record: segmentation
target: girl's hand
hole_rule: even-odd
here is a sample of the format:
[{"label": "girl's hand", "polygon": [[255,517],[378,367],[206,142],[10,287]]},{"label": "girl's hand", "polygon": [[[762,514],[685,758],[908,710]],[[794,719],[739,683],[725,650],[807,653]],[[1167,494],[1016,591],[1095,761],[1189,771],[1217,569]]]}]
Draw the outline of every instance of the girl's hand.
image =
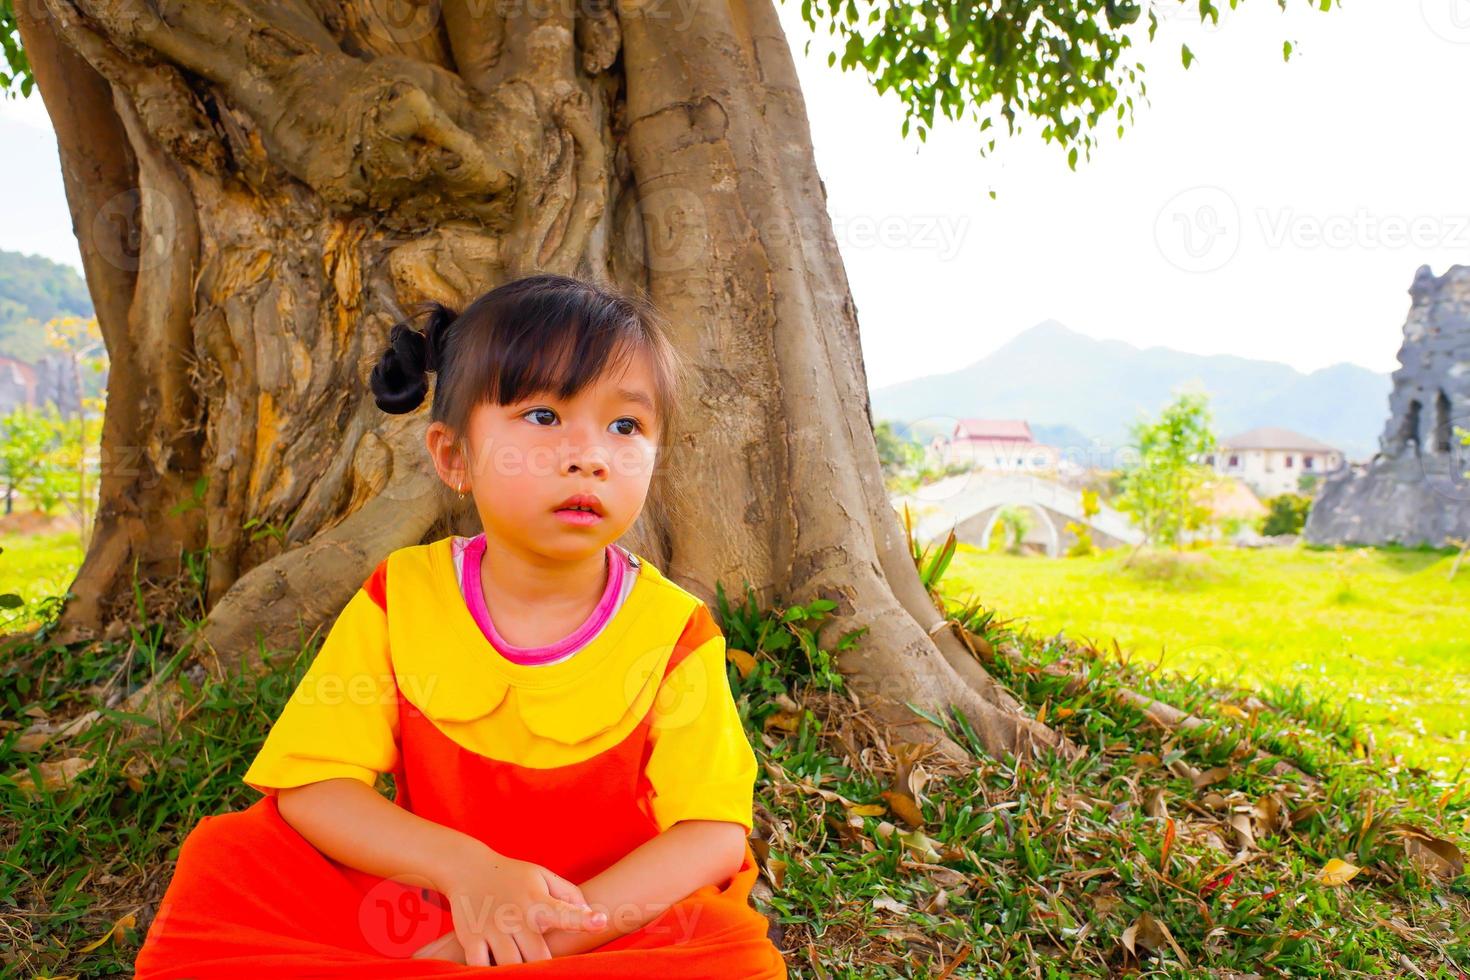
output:
[{"label": "girl's hand", "polygon": [[536,961],[553,958],[542,934],[555,929],[598,931],[607,926],[607,914],[592,909],[585,901],[579,887],[540,865],[507,857],[486,847],[474,858],[448,873],[440,889],[449,902],[455,933],[466,965],[484,966]]}]

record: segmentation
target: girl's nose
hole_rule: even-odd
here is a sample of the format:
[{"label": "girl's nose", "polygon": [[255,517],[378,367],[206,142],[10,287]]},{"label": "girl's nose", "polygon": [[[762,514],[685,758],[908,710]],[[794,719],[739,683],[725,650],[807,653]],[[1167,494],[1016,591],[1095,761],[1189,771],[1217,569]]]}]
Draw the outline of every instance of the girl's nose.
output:
[{"label": "girl's nose", "polygon": [[578,472],[605,478],[608,472],[608,462],[606,449],[593,443],[573,441],[568,440],[562,447],[562,473]]}]

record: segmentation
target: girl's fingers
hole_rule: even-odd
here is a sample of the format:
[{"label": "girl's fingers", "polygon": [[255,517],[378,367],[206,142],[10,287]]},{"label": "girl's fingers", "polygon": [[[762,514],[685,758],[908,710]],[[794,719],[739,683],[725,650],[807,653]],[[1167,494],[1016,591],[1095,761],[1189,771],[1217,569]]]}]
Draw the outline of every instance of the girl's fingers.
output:
[{"label": "girl's fingers", "polygon": [[490,966],[489,951],[485,938],[478,935],[465,933],[458,934],[463,951],[465,964],[471,966]]},{"label": "girl's fingers", "polygon": [[523,929],[512,935],[526,963],[542,960],[550,960],[552,956],[548,946],[541,934],[531,929]]},{"label": "girl's fingers", "polygon": [[551,871],[543,869],[548,891],[553,898],[579,906],[587,904],[579,887],[575,884]]},{"label": "girl's fingers", "polygon": [[554,928],[575,930],[598,931],[607,925],[607,914],[587,906],[553,899],[541,906],[541,914],[535,916],[541,932],[549,931]]},{"label": "girl's fingers", "polygon": [[548,892],[552,898],[550,922],[547,927],[595,931],[605,928],[607,924],[607,913],[594,910],[586,901],[580,887],[553,872],[544,869]]},{"label": "girl's fingers", "polygon": [[495,959],[495,965],[502,965],[522,962],[521,953],[515,941],[509,936],[497,930],[492,930],[484,936],[488,941]]}]

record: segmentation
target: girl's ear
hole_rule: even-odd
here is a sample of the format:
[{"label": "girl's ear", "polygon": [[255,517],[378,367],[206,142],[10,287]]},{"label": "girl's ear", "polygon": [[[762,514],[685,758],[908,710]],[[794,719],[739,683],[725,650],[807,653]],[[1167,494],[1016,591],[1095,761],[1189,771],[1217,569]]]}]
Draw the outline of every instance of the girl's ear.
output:
[{"label": "girl's ear", "polygon": [[439,477],[455,492],[466,493],[470,488],[470,473],[460,442],[444,422],[434,421],[426,427],[426,444]]}]

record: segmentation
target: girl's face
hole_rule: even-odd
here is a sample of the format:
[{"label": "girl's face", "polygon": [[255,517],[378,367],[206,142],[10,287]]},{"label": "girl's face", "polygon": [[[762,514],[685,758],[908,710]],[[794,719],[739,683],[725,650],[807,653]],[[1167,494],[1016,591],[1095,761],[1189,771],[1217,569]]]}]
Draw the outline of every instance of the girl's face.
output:
[{"label": "girl's face", "polygon": [[[567,401],[551,393],[540,393],[509,405],[479,404],[471,412],[465,436],[468,470],[440,471],[453,488],[467,483],[488,535],[551,558],[570,560],[597,553],[626,532],[642,510],[653,472],[659,434],[654,413],[654,378],[647,353],[639,352],[622,368],[608,372]],[[579,496],[591,512],[567,509],[569,499]]]}]

